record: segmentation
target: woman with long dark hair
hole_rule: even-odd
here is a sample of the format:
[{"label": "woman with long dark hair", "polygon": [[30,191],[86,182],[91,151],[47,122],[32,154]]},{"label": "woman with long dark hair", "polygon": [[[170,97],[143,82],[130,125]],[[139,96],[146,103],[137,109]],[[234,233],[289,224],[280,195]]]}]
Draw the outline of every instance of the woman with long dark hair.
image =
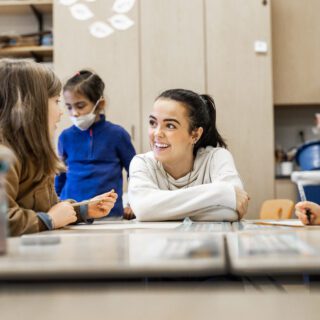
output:
[{"label": "woman with long dark hair", "polygon": [[232,221],[241,218],[246,212],[249,198],[243,187],[231,154],[226,148],[226,144],[216,128],[216,112],[214,102],[211,96],[198,94],[189,90],[179,89],[173,89],[166,91],[159,95],[154,104],[152,112],[149,117],[149,140],[152,151],[145,154],[135,156],[130,164],[129,202],[138,220],[143,221],[157,221],[182,219],[188,217],[198,220],[223,221]]}]

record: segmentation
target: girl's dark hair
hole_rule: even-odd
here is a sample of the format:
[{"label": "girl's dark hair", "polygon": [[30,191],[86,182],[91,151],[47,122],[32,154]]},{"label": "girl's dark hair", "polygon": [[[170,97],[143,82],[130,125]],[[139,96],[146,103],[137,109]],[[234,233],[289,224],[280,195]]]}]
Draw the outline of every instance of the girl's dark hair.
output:
[{"label": "girl's dark hair", "polygon": [[86,97],[90,101],[95,104],[101,96],[103,96],[105,85],[102,79],[96,74],[88,70],[81,70],[68,80],[64,86],[62,91],[70,91],[75,92]]},{"label": "girl's dark hair", "polygon": [[213,99],[210,95],[204,94],[200,95],[192,91],[183,89],[171,89],[163,92],[158,96],[156,100],[161,99],[168,99],[176,101],[182,103],[185,107],[188,113],[189,119],[189,131],[190,133],[194,130],[200,127],[204,128],[203,129],[203,133],[200,139],[196,143],[194,147],[194,156],[200,148],[208,146],[228,148],[224,140],[219,133],[216,127],[216,113],[215,104]]}]

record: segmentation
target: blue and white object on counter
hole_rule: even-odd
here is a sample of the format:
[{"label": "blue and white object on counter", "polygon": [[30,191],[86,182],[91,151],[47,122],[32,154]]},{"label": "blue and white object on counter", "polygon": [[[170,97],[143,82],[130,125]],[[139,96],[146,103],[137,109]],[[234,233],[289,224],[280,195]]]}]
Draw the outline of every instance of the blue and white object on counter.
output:
[{"label": "blue and white object on counter", "polygon": [[299,193],[299,197],[301,201],[311,201],[320,204],[320,170],[314,170],[312,171],[296,171],[291,174],[291,180],[297,184]]},{"label": "blue and white object on counter", "polygon": [[320,168],[320,141],[318,140],[319,141],[314,141],[306,143],[299,147],[296,154],[296,161],[299,166],[300,166],[301,170],[319,170]]}]

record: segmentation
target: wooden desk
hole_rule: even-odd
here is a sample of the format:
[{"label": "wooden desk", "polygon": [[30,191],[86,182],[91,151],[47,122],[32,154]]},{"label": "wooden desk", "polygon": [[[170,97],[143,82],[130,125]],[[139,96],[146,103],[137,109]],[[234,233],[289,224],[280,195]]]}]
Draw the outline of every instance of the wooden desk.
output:
[{"label": "wooden desk", "polygon": [[227,234],[227,243],[230,260],[230,268],[232,273],[238,275],[249,275],[266,274],[271,275],[308,273],[313,274],[320,274],[320,234],[319,229],[311,229],[306,230],[302,228],[298,231],[290,229],[290,231],[282,230],[265,230],[231,233]]},{"label": "wooden desk", "polygon": [[[264,271],[269,273],[274,267],[276,258],[280,264],[288,264],[285,272],[298,271],[289,268],[296,264],[300,268],[299,262],[314,263],[313,267],[319,269],[319,258],[312,259],[296,256],[289,258],[261,256],[257,258],[240,256],[234,263],[239,245],[235,242],[244,237],[253,237],[270,231],[212,232],[162,229],[98,230],[93,231],[77,228],[73,230],[62,230],[33,235],[22,238],[9,238],[8,254],[0,257],[0,301],[1,319],[9,320],[32,319],[51,320],[62,319],[123,319],[128,318],[132,320],[145,318],[160,319],[212,319],[213,316],[219,319],[233,319],[245,316],[246,320],[319,319],[320,294],[318,289],[310,293],[308,285],[303,284],[299,277],[297,284],[287,284],[289,294],[282,294],[286,287],[278,284],[266,285],[258,280],[252,285],[248,284],[240,277],[214,277],[202,281],[181,283],[174,280],[170,282],[168,278],[185,276],[195,280],[197,276],[219,275],[228,270],[225,259],[224,237],[227,237],[233,273],[249,275]],[[283,232],[318,246],[320,234],[316,231],[305,232],[292,230],[274,231],[278,234]],[[158,281],[141,281],[142,276],[160,277]],[[35,244],[46,238],[52,239],[53,245]],[[162,276],[166,277],[167,281],[161,281]],[[268,266],[263,271],[261,265]],[[121,280],[113,283],[114,279]]]},{"label": "wooden desk", "polygon": [[[263,285],[249,287],[240,277],[234,280],[227,277],[215,277],[201,281],[184,283],[163,281],[127,281],[136,277],[155,276],[174,277],[188,276],[193,279],[198,276],[219,275],[227,270],[225,258],[224,237],[228,238],[229,252],[232,262],[235,247],[233,237],[251,236],[270,232],[271,231],[245,232],[188,232],[164,230],[121,230],[90,232],[83,230],[66,230],[43,233],[22,238],[10,238],[8,254],[0,257],[0,300],[1,318],[6,320],[27,319],[78,319],[120,319],[129,318],[133,320],[142,318],[163,319],[212,319],[213,315],[220,319],[232,319],[244,315],[247,320],[319,319],[318,307],[320,302],[319,290],[311,294],[307,285],[300,283],[293,285],[295,293],[283,294],[283,285],[279,294],[279,284],[268,286],[265,293],[261,294],[264,290]],[[242,274],[242,267],[249,268],[248,274],[255,274],[255,259],[245,260],[241,255],[238,262],[241,265],[232,265],[234,274]],[[319,233],[315,231],[305,232],[297,232],[293,230],[289,234],[314,244],[319,243]],[[58,242],[51,245],[37,245],[44,237]],[[296,263],[302,257],[294,257],[288,262],[289,266]],[[260,257],[260,263],[266,265],[267,257]],[[215,255],[217,247],[221,254]],[[34,244],[21,244],[25,243],[34,241]],[[117,278],[122,281],[112,282]]]},{"label": "wooden desk", "polygon": [[[232,232],[229,224],[217,223],[195,223],[187,225],[181,224],[172,229],[170,222],[167,229],[162,227],[167,223],[158,223],[159,229],[143,229],[141,224],[131,221],[113,221],[109,222],[101,221],[96,224],[97,227],[110,226],[110,229],[101,228],[96,229],[92,226],[76,226],[69,228],[21,237],[9,239],[8,253],[0,258],[0,280],[11,279],[88,279],[160,277],[201,277],[226,274],[243,275],[267,274],[320,273],[320,233],[318,228],[311,228],[307,231],[303,228],[284,228],[263,226],[256,229]],[[266,248],[276,236],[282,241],[289,239],[289,243],[298,244],[291,252],[267,251],[257,252],[254,245],[266,237],[270,237],[265,244]],[[228,257],[225,248],[225,238],[227,239]]]},{"label": "wooden desk", "polygon": [[1,318],[7,320],[55,320],[59,319],[82,320],[128,319],[132,320],[151,319],[155,320],[172,319],[178,320],[211,319],[222,319],[231,320],[242,318],[249,320],[281,320],[285,319],[294,320],[319,320],[319,310],[320,296],[319,292],[286,294],[273,292],[266,293],[220,290],[213,288],[198,288],[191,287],[182,289],[169,287],[165,287],[161,289],[140,289],[136,288],[124,289],[105,287],[88,288],[82,287],[42,287],[38,288],[35,286],[30,288],[15,287],[0,291],[0,300]]},{"label": "wooden desk", "polygon": [[191,222],[193,223],[179,221],[167,222],[140,222],[133,220],[106,219],[104,220],[96,220],[93,225],[89,225],[81,224],[68,226],[63,229],[47,232],[52,234],[52,232],[61,234],[62,233],[77,233],[81,234],[94,233],[133,233],[137,232],[150,233],[168,232],[181,233],[191,232],[204,233],[224,233],[232,231],[231,222]]},{"label": "wooden desk", "polygon": [[13,279],[80,279],[119,278],[161,276],[204,276],[222,274],[226,269],[224,239],[222,234],[183,232],[141,233],[98,233],[76,234],[61,233],[56,232],[32,235],[8,239],[8,253],[0,258],[0,280]]}]

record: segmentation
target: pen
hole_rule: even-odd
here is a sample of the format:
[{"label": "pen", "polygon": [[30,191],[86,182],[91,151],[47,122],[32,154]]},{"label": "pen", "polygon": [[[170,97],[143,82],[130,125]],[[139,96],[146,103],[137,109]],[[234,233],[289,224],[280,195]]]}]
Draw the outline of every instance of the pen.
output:
[{"label": "pen", "polygon": [[[92,204],[100,202],[104,200],[105,199],[101,198],[99,199],[90,199],[79,202],[71,203],[71,206],[76,207],[83,205]],[[108,193],[113,193],[114,191],[114,189],[113,189]]]},{"label": "pen", "polygon": [[307,217],[307,219],[309,224],[311,224],[311,210],[308,208],[307,207],[305,213]]},{"label": "pen", "polygon": [[102,199],[89,200],[91,199],[87,200],[86,200],[79,202],[71,203],[71,206],[74,207],[75,207],[79,206],[84,205],[97,203],[104,200]]},{"label": "pen", "polygon": [[[301,201],[307,201],[306,198],[305,192],[303,187],[302,183],[298,182],[297,185],[298,185],[298,189],[300,196]],[[311,212],[310,208],[306,208],[305,211],[305,213],[307,217],[308,223],[311,224]]]}]

